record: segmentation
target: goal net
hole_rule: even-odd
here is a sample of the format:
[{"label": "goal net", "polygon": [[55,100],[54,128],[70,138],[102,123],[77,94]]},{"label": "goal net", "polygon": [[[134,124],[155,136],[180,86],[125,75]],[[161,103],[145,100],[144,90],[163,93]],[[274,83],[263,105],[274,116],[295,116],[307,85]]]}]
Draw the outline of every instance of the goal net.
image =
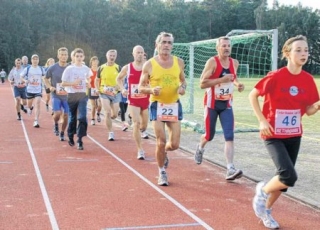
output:
[{"label": "goal net", "polygon": [[[240,78],[258,78],[266,75],[268,72],[277,68],[278,52],[278,31],[276,30],[233,30],[226,35],[230,38],[232,46],[231,57],[239,61],[239,66],[237,72],[237,76]],[[187,94],[182,99],[185,114],[189,113],[192,117],[193,121],[198,120],[197,116],[199,115],[203,121],[203,103],[202,103],[204,91],[199,88],[199,79],[204,68],[206,62],[210,57],[217,55],[216,46],[218,38],[214,39],[199,41],[188,43],[174,43],[173,50],[173,54],[183,59],[185,63],[185,72],[188,84]],[[200,114],[197,113],[197,106],[202,108]]]}]

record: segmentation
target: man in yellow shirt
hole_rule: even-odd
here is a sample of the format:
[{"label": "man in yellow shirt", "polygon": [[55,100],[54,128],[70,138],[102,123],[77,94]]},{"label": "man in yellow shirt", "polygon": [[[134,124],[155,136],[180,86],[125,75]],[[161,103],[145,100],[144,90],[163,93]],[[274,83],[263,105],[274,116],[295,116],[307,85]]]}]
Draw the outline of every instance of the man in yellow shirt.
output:
[{"label": "man in yellow shirt", "polygon": [[112,126],[112,119],[115,119],[117,117],[119,109],[119,103],[121,100],[121,93],[117,84],[116,78],[120,70],[120,66],[115,63],[117,56],[117,50],[109,50],[106,54],[107,62],[99,67],[95,81],[95,88],[99,91],[100,95],[102,108],[105,112],[105,118],[107,129],[109,133],[108,141],[114,141],[114,134]]},{"label": "man in yellow shirt", "polygon": [[[167,151],[173,151],[179,147],[180,141],[181,126],[180,122],[182,119],[182,107],[179,99],[179,95],[185,95],[186,85],[184,70],[184,61],[176,56],[171,55],[174,39],[172,33],[161,32],[158,36],[155,42],[158,55],[148,60],[143,67],[139,85],[140,92],[146,94],[151,94],[150,96],[149,117],[152,122],[157,144],[155,153],[159,169],[158,185],[165,186],[169,185],[167,175],[165,169],[168,165]],[[166,139],[165,126],[168,128],[168,142]]]}]

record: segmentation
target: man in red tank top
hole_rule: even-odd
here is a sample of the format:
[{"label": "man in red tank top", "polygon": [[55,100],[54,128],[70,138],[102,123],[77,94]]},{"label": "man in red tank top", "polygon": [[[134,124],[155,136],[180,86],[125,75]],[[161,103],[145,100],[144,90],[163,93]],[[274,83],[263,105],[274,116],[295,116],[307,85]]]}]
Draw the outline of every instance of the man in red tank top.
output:
[{"label": "man in red tank top", "polygon": [[200,86],[202,89],[206,89],[204,100],[205,110],[205,133],[201,137],[195,153],[195,160],[197,164],[201,164],[206,144],[213,139],[216,129],[216,124],[218,116],[223,130],[225,141],[225,145],[224,150],[227,162],[227,169],[226,180],[230,181],[240,178],[243,174],[241,170],[235,168],[233,163],[234,153],[234,117],[232,107],[234,85],[241,93],[244,89],[244,85],[237,80],[236,73],[239,64],[238,61],[229,57],[231,53],[231,40],[227,37],[219,37],[216,47],[218,55],[210,58],[206,63],[200,79]]},{"label": "man in red tank top", "polygon": [[[145,153],[142,147],[140,129],[143,134],[147,128],[148,120],[148,113],[149,99],[149,95],[140,93],[138,90],[138,87],[142,70],[142,67],[144,63],[144,56],[145,52],[143,46],[138,45],[133,48],[133,55],[134,61],[124,66],[121,71],[117,77],[117,83],[120,89],[123,96],[128,98],[128,107],[129,113],[132,119],[133,125],[133,137],[136,143],[138,150],[137,158],[141,160],[145,160]],[[124,81],[127,76],[127,83],[128,87],[125,86]]]}]

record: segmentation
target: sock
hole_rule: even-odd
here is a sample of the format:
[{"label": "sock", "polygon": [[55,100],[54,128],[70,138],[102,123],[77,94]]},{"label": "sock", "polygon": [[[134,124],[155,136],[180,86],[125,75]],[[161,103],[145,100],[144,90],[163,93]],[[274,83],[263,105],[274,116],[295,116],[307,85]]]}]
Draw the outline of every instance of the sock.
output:
[{"label": "sock", "polygon": [[21,115],[19,111],[17,114],[19,117]]},{"label": "sock", "polygon": [[159,173],[165,172],[165,171],[164,167],[159,167]]},{"label": "sock", "polygon": [[24,107],[21,103],[20,108],[21,106],[21,110],[24,110]]},{"label": "sock", "polygon": [[228,163],[227,165],[227,169],[234,168],[234,164],[232,163]]}]

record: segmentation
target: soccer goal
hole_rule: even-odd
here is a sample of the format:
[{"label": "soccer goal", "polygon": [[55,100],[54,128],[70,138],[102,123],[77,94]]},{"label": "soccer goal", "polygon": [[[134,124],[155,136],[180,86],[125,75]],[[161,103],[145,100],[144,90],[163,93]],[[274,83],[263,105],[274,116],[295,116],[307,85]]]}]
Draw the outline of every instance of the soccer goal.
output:
[{"label": "soccer goal", "polygon": [[[232,48],[231,57],[237,59],[239,62],[239,67],[237,72],[238,76],[248,78],[265,76],[269,71],[277,69],[278,51],[278,33],[277,28],[273,30],[231,30],[226,36],[230,37]],[[209,58],[217,54],[216,45],[218,38],[214,39],[185,43],[174,43],[173,50],[173,54],[183,59],[185,63],[185,71],[188,83],[188,89],[187,93],[188,97],[188,101],[184,107],[185,113],[194,113],[195,100],[197,104],[197,91],[195,88],[195,80],[200,78],[202,72],[206,62]]]}]

